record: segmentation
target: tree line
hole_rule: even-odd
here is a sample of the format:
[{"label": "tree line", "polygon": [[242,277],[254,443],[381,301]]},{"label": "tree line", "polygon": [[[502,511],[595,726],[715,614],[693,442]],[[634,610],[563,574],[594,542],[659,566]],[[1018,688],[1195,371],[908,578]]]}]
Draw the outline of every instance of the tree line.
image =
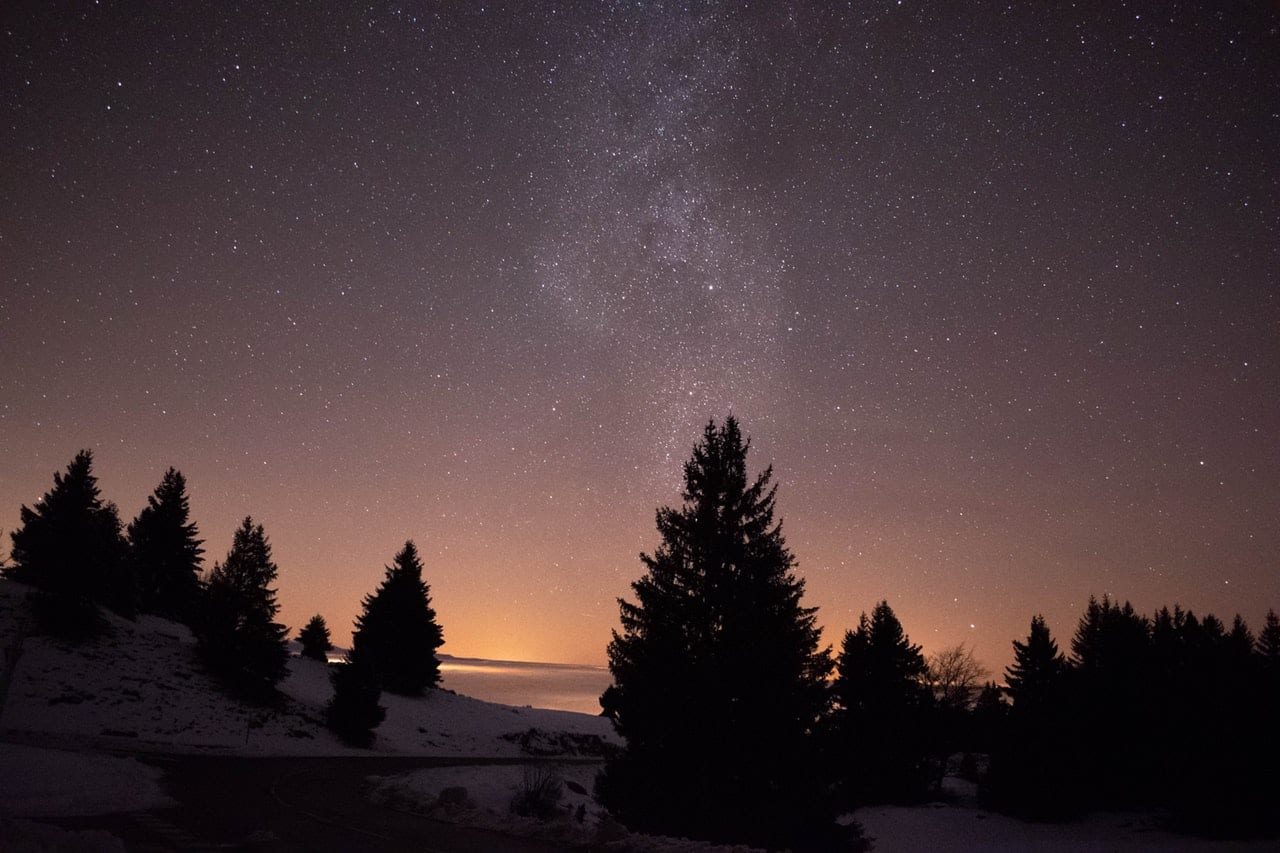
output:
[{"label": "tree line", "polygon": [[1174,607],[1147,618],[1108,598],[1090,601],[1073,638],[1069,657],[1060,653],[1042,617],[1034,617],[1000,688],[962,645],[925,657],[884,600],[843,636],[838,654],[820,645],[815,608],[803,605],[804,583],[781,533],[771,468],[751,478],[745,466],[749,443],[732,417],[708,424],[684,469],[682,506],[658,510],[659,548],[641,557],[646,571],[632,586],[634,600],[620,599],[620,625],[607,649],[613,681],[600,700],[627,744],[599,778],[598,795],[630,827],[664,834],[781,848],[827,850],[865,846],[857,825],[838,825],[834,816],[868,804],[918,802],[938,795],[950,760],[959,754],[971,758],[957,769],[980,782],[982,795],[992,807],[1030,818],[1060,819],[1098,808],[1162,808],[1176,827],[1213,835],[1262,835],[1280,830],[1280,737],[1280,624],[1273,610],[1256,639],[1238,615],[1230,625]]},{"label": "tree line", "polygon": [[[612,682],[599,701],[626,744],[608,759],[597,781],[597,797],[627,826],[640,831],[799,850],[865,847],[858,825],[837,823],[836,815],[868,804],[917,802],[941,795],[944,776],[955,770],[979,783],[981,796],[994,808],[1031,819],[1064,819],[1098,808],[1159,808],[1175,827],[1215,836],[1272,834],[1280,830],[1280,737],[1280,622],[1272,610],[1257,637],[1238,615],[1230,624],[1174,606],[1143,617],[1128,603],[1091,599],[1064,654],[1041,616],[1033,617],[1000,687],[963,645],[924,655],[884,599],[844,634],[838,652],[822,645],[816,609],[803,603],[805,585],[777,518],[772,468],[750,477],[745,463],[750,444],[731,417],[707,425],[683,471],[682,505],[657,510],[658,548],[641,556],[644,572],[632,585],[634,600],[619,599],[620,624],[607,648]],[[225,559],[201,574],[202,549],[181,474],[171,468],[128,528],[100,495],[84,450],[34,508],[23,506],[5,575],[39,588],[36,610],[47,629],[70,636],[93,631],[98,605],[128,616],[149,611],[188,623],[196,635],[202,660],[231,690],[269,702],[287,667],[286,629],[276,622],[276,568],[262,525],[245,518]],[[437,650],[443,641],[416,546],[410,540],[395,556],[378,588],[364,598],[346,660],[332,667],[328,723],[348,743],[369,746],[383,717],[381,691],[417,696],[439,683]],[[325,620],[317,614],[298,635],[304,655],[323,662],[332,648]]]},{"label": "tree line", "polygon": [[[277,567],[263,526],[247,516],[235,531],[228,555],[203,573],[203,542],[191,517],[185,477],[170,467],[135,519],[123,526],[116,506],[101,497],[91,451],[83,450],[55,477],[53,486],[33,507],[21,506],[19,527],[12,532],[10,554],[2,575],[36,588],[33,607],[40,629],[70,641],[84,641],[107,629],[99,607],[129,619],[149,612],[190,626],[201,662],[231,694],[269,706],[283,700],[277,686],[288,673],[288,628],[277,621]],[[330,670],[335,693],[326,711],[329,724],[345,741],[367,747],[386,711],[378,704],[382,691],[417,696],[440,682],[438,648],[444,643],[415,543],[410,539],[395,556],[380,586],[366,597],[354,627],[351,651]],[[298,634],[304,656],[325,662],[332,646],[326,621],[317,613]]]}]

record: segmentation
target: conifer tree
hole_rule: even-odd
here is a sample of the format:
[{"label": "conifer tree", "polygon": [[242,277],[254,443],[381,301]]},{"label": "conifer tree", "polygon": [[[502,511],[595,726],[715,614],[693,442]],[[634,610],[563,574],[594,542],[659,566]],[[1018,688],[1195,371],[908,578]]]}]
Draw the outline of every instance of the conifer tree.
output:
[{"label": "conifer tree", "polygon": [[1221,647],[1226,636],[1226,628],[1223,622],[1213,614],[1209,612],[1201,622],[1201,633],[1200,642],[1207,651]]},{"label": "conifer tree", "polygon": [[[1092,595],[1072,641],[1074,663],[1088,676],[1105,681],[1127,679],[1147,663],[1150,635],[1150,626],[1147,620],[1136,613],[1129,601],[1120,606],[1105,595],[1100,603]],[[1194,617],[1188,612],[1186,621],[1194,623]],[[1222,623],[1214,620],[1220,630]]]},{"label": "conifer tree", "polygon": [[1049,701],[1063,673],[1065,661],[1050,633],[1042,615],[1036,615],[1031,619],[1030,629],[1026,642],[1013,641],[1015,656],[1015,663],[1006,669],[1005,676],[1009,694],[1016,706],[1023,709],[1033,706],[1039,706]]},{"label": "conifer tree", "polygon": [[191,522],[185,477],[175,469],[170,467],[140,513],[128,526],[129,552],[138,580],[140,610],[189,623],[195,613],[202,590],[199,575],[203,552],[196,525]]},{"label": "conifer tree", "polygon": [[311,618],[307,624],[300,632],[297,639],[302,645],[301,655],[322,662],[327,662],[327,653],[333,648],[326,622],[322,615],[317,614]]},{"label": "conifer tree", "polygon": [[234,534],[232,546],[224,562],[215,566],[208,581],[203,620],[200,626],[199,637],[202,654],[211,669],[234,686],[257,698],[268,698],[287,671],[287,628],[274,621],[279,609],[272,585],[279,575],[263,527],[247,516]]},{"label": "conifer tree", "polygon": [[933,700],[927,681],[928,668],[919,645],[913,645],[887,601],[878,603],[869,618],[863,612],[856,630],[847,631],[837,661],[834,689],[836,708],[833,718],[839,760],[845,769],[843,782],[851,799],[857,803],[912,800],[924,794],[933,775],[928,762],[932,746],[929,737]]},{"label": "conifer tree", "polygon": [[1150,632],[1152,652],[1153,676],[1159,689],[1170,690],[1179,673],[1183,661],[1185,632],[1187,613],[1177,604],[1172,612],[1166,606],[1155,612],[1151,620]]},{"label": "conifer tree", "polygon": [[823,788],[812,772],[812,731],[828,703],[826,678],[832,667],[828,650],[820,648],[815,611],[801,603],[804,587],[774,515],[776,492],[770,469],[749,480],[746,464],[748,449],[734,417],[719,426],[710,421],[684,470],[683,506],[656,512],[661,543],[653,554],[640,555],[647,572],[632,584],[636,601],[619,600],[622,632],[615,631],[607,652],[613,683],[600,700],[626,742],[625,752],[608,762],[598,790],[607,806],[632,829],[718,840],[782,846],[831,829]]},{"label": "conifer tree", "polygon": [[363,613],[357,618],[350,658],[352,663],[367,667],[382,689],[404,695],[418,695],[438,684],[440,677],[437,650],[443,643],[443,634],[431,604],[428,585],[422,580],[423,566],[414,542],[408,540],[386,571],[385,578],[377,590],[363,600]]},{"label": "conifer tree", "polygon": [[1237,613],[1233,619],[1232,626],[1226,641],[1230,656],[1234,662],[1247,661],[1252,654],[1256,641],[1254,635],[1241,615]]},{"label": "conifer tree", "polygon": [[928,668],[919,645],[912,644],[896,615],[886,601],[882,601],[873,609],[871,619],[864,612],[860,617],[858,629],[846,632],[837,664],[836,699],[839,707],[845,709],[870,708],[881,702],[891,702],[896,705],[926,703],[928,694],[926,679]]},{"label": "conifer tree", "polygon": [[326,710],[327,724],[343,741],[354,746],[369,747],[375,738],[373,730],[385,719],[386,709],[378,704],[382,693],[374,673],[366,665],[352,661],[348,661],[331,666],[331,681],[334,692]]},{"label": "conifer tree", "polygon": [[[1159,747],[1147,736],[1151,728],[1149,709],[1154,653],[1148,619],[1136,613],[1129,602],[1119,605],[1104,596],[1101,602],[1091,597],[1072,641],[1076,739],[1074,747],[1092,775],[1086,794],[1096,802],[1109,801],[1118,805],[1136,805],[1159,759]],[[1190,612],[1185,623],[1192,637],[1201,629]]]},{"label": "conifer tree", "polygon": [[69,629],[76,619],[92,619],[92,604],[103,604],[126,616],[136,612],[136,586],[125,552],[119,516],[114,504],[103,501],[92,468],[93,457],[90,450],[81,450],[62,474],[54,473],[54,487],[32,508],[23,505],[20,510],[21,526],[11,533],[10,563],[4,576],[38,587],[51,595],[49,617],[61,612]]},{"label": "conifer tree", "polygon": [[1083,737],[1079,697],[1072,690],[1078,686],[1072,666],[1060,653],[1041,614],[1031,619],[1030,630],[1025,642],[1014,640],[1015,662],[1004,671],[1011,703],[998,735],[992,739],[988,772],[985,779],[986,794],[992,804],[1021,816],[1037,819],[1062,819],[1082,812],[1087,795],[1081,780],[1088,762],[1081,756],[1088,741]]}]

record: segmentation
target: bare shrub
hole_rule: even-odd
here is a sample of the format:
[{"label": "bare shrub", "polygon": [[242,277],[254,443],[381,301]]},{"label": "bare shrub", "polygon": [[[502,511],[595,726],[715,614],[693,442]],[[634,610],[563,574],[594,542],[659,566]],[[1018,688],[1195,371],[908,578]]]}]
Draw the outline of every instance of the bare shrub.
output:
[{"label": "bare shrub", "polygon": [[558,810],[558,806],[563,794],[563,781],[559,773],[555,768],[544,765],[533,765],[523,767],[521,785],[511,803],[511,810],[517,815],[545,820],[554,816]]}]

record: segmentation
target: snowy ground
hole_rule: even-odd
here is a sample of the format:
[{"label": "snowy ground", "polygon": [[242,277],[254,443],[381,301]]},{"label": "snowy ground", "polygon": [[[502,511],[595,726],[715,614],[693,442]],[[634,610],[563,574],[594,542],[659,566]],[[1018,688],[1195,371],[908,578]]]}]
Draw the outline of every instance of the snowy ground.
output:
[{"label": "snowy ground", "polygon": [[[91,643],[74,647],[45,636],[25,635],[0,716],[0,737],[29,743],[71,745],[93,745],[168,752],[216,752],[224,754],[321,755],[369,754],[343,745],[323,726],[323,709],[331,694],[327,668],[317,661],[295,657],[281,689],[288,699],[283,710],[252,709],[225,696],[198,664],[193,637],[184,626],[148,615],[132,622],[108,615],[110,634]],[[579,713],[497,705],[444,691],[431,691],[427,696],[413,699],[384,694],[387,717],[377,730],[373,753],[448,757],[599,754],[601,744],[618,742],[609,720]],[[21,600],[27,588],[0,580],[0,649],[16,649],[26,609]]]},{"label": "snowy ground", "polygon": [[[154,808],[166,804],[158,771],[135,760],[100,754],[103,748],[137,751],[265,755],[368,755],[339,743],[323,725],[323,709],[331,690],[325,665],[295,657],[282,687],[287,703],[279,712],[248,708],[224,696],[199,666],[192,637],[185,627],[149,616],[133,622],[110,617],[110,635],[77,648],[29,632],[24,587],[0,579],[0,742],[0,792],[0,841],[4,850],[120,850],[117,840],[100,833],[71,833],[26,819]],[[546,822],[512,814],[511,800],[531,782],[522,766],[481,766],[438,768],[372,780],[372,795],[382,803],[459,822],[615,851],[721,851],[733,849],[629,834],[608,819],[589,798],[597,765],[556,764],[562,791],[554,817]],[[1276,842],[1230,844],[1197,840],[1161,832],[1143,815],[1099,815],[1067,824],[1030,824],[979,809],[965,784],[949,779],[951,802],[911,808],[879,807],[854,813],[879,851],[1043,850],[1048,851],[1256,851],[1280,849]],[[607,719],[585,714],[499,705],[435,690],[421,699],[384,696],[388,719],[378,728],[373,754],[454,757],[538,757],[556,759],[598,755],[602,744],[618,742]],[[441,804],[441,791],[465,787],[464,799],[455,791]]]},{"label": "snowy ground", "polygon": [[1280,849],[1275,841],[1251,842],[1230,842],[1196,839],[1164,832],[1155,827],[1150,815],[1105,813],[1062,824],[1029,823],[976,808],[958,805],[934,804],[915,807],[879,807],[862,809],[855,813],[867,836],[873,840],[876,853],[929,850],[938,853],[958,853],[970,851],[1043,851],[1047,853],[1076,853],[1080,851],[1114,851],[1120,853],[1208,853],[1212,851],[1273,851]]},{"label": "snowy ground", "polygon": [[126,847],[120,839],[107,832],[98,830],[71,830],[27,820],[0,817],[0,837],[5,853],[125,853]]},{"label": "snowy ground", "polygon": [[[1190,838],[1161,831],[1149,814],[1101,814],[1062,824],[1029,823],[978,808],[973,784],[949,777],[945,787],[952,800],[920,806],[864,808],[845,818],[860,822],[876,853],[1003,851],[1045,851],[1049,853],[1078,853],[1082,851],[1113,851],[1117,853],[1209,853],[1213,851],[1272,851],[1280,849],[1276,842],[1222,842]],[[512,802],[534,780],[525,767],[462,767],[426,769],[393,776],[372,778],[371,799],[382,804],[464,824],[615,851],[704,851],[745,851],[749,848],[715,846],[680,840],[633,835],[613,823],[589,796],[596,767],[563,765],[552,768],[561,781],[562,793],[554,818],[540,821],[513,813]],[[465,789],[465,802],[449,802],[451,789]],[[581,822],[576,816],[581,805],[583,812]]]},{"label": "snowy ground", "polygon": [[1215,851],[1274,851],[1280,848],[1276,842],[1229,842],[1202,840],[1161,831],[1151,814],[1099,813],[1079,820],[1055,824],[1026,822],[977,807],[976,785],[951,776],[943,784],[950,801],[907,807],[884,806],[860,809],[851,816],[862,824],[866,836],[874,841],[875,853],[912,853],[923,850],[945,853],[1040,851],[1047,853],[1077,853],[1087,851],[1114,853],[1209,853]]},{"label": "snowy ground", "polygon": [[[590,845],[591,849],[623,853],[748,853],[752,848],[709,844],[633,834],[613,821],[591,797],[597,766],[577,764],[558,765],[430,768],[387,777],[371,777],[370,798],[376,803],[441,819],[517,835],[540,838],[568,845]],[[549,774],[560,791],[551,816],[541,819],[516,813],[512,802]]]}]

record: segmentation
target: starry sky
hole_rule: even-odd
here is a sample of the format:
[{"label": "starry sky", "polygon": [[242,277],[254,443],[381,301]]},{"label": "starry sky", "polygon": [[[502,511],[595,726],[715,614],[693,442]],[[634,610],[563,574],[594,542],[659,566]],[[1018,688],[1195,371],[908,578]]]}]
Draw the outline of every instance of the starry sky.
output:
[{"label": "starry sky", "polygon": [[752,439],[752,466],[774,465],[786,535],[830,643],[885,597],[926,652],[964,641],[994,670],[1040,611],[1064,646],[1090,593],[1130,598],[1141,612],[1172,602],[1256,624],[1280,599],[1280,12],[1276,3],[797,3],[643,2],[396,4],[237,2],[174,5],[104,2],[4,3],[0,93],[0,528],[9,531],[80,447],[93,448],[102,491],[131,519],[169,464],[185,472],[210,561],[222,558],[243,515],[263,521],[277,557],[282,620],[295,628],[320,611],[344,644],[352,618],[405,538],[418,541],[450,654],[601,664],[618,607],[657,539],[653,510],[678,501],[680,468],[708,418],[735,412]]}]

